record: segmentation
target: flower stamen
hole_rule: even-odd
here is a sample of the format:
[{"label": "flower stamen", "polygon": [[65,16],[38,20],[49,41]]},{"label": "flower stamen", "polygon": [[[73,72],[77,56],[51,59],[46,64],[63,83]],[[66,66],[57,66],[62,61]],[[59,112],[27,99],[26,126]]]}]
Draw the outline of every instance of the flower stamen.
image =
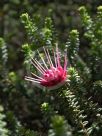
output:
[{"label": "flower stamen", "polygon": [[46,68],[47,70],[48,68],[44,60],[40,54],[38,50],[37,51],[42,61]]},{"label": "flower stamen", "polygon": [[58,68],[60,65],[60,57],[59,59],[60,55],[59,57],[58,45],[56,43],[56,50],[57,58]]},{"label": "flower stamen", "polygon": [[51,65],[52,67],[53,65],[50,55],[49,54],[48,48],[47,50],[48,58],[49,58]]},{"label": "flower stamen", "polygon": [[49,58],[47,53],[45,47],[43,47],[44,49],[45,54],[47,59],[48,59],[48,62],[51,68],[52,65]]},{"label": "flower stamen", "polygon": [[31,72],[31,74],[39,79],[43,80],[44,79]]},{"label": "flower stamen", "polygon": [[44,74],[44,72],[41,68],[35,61],[32,57],[31,63],[36,67],[37,70],[38,68],[39,72],[42,72],[40,73]]},{"label": "flower stamen", "polygon": [[42,80],[34,78],[33,78],[26,76],[25,75],[25,80],[28,80],[34,82],[39,82],[39,84]]}]

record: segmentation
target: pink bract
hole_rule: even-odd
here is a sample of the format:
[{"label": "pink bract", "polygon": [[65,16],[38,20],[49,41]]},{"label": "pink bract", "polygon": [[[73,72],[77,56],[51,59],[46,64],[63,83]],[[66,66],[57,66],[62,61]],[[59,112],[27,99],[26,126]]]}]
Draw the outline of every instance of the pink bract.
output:
[{"label": "pink bract", "polygon": [[[36,60],[38,59],[31,58],[31,63],[36,69],[38,74],[32,73],[31,71],[32,77],[26,76],[25,75],[25,80],[27,80],[35,83],[35,85],[39,86],[41,89],[41,87],[45,87],[49,89],[50,87],[50,89],[55,87],[55,88],[59,86],[59,85],[64,83],[67,77],[67,56],[65,52],[64,56],[64,60],[63,60],[64,62],[62,67],[61,62],[62,60],[61,55],[59,51],[58,47],[57,45],[55,49],[52,48],[49,52],[49,49],[47,47],[43,47],[43,51],[45,58],[45,59],[42,57],[38,49],[37,51],[40,58],[40,61]],[[51,56],[51,52],[53,52],[53,56]]]}]

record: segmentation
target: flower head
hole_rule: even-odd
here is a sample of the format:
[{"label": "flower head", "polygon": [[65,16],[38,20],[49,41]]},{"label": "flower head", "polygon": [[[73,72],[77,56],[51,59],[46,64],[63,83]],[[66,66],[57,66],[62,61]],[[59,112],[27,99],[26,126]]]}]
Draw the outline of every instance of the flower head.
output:
[{"label": "flower head", "polygon": [[[43,54],[38,51],[40,50],[37,50],[38,55],[37,59],[39,56],[40,60],[39,61],[35,58],[31,58],[31,63],[34,67],[35,69],[36,67],[36,73],[38,74],[36,74],[32,72],[31,71],[32,77],[26,76],[25,75],[25,80],[27,80],[36,83],[34,84],[40,87],[45,87],[51,90],[51,89],[55,89],[57,87],[61,85],[66,81],[67,73],[66,68],[67,70],[67,57],[65,53],[64,56],[64,60],[62,60],[61,56],[63,55],[61,54],[60,54],[57,44],[56,47],[57,48],[51,48],[51,50],[48,49],[50,48],[44,47],[43,48]],[[63,62],[63,67],[61,63],[61,62]]]}]

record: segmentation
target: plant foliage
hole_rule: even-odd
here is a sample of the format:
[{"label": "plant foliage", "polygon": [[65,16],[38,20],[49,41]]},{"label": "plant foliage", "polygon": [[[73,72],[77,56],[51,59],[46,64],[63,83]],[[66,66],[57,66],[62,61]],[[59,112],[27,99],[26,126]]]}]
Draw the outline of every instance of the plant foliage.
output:
[{"label": "plant foliage", "polygon": [[[97,13],[95,16],[91,16],[88,11],[86,7],[83,6],[78,9],[80,16],[81,23],[80,26],[81,30],[75,29],[70,30],[66,43],[62,43],[62,39],[56,34],[54,26],[54,20],[50,17],[54,13],[49,10],[48,15],[44,20],[41,15],[37,14],[31,17],[28,13],[24,13],[20,15],[21,22],[25,29],[26,33],[26,40],[25,40],[21,50],[20,55],[24,54],[25,59],[23,65],[22,70],[14,71],[14,67],[10,66],[10,55],[12,59],[13,57],[12,51],[8,48],[10,43],[6,43],[4,39],[0,37],[0,102],[4,109],[3,111],[1,105],[0,109],[0,135],[3,136],[67,136],[101,136],[102,132],[102,6],[97,6]],[[46,89],[40,89],[25,81],[23,77],[28,72],[30,63],[31,56],[35,53],[38,48],[43,46],[47,46],[51,47],[56,46],[56,43],[61,50],[67,52],[68,64],[67,72],[68,76],[66,83],[61,87],[57,89],[50,91]],[[9,1],[19,6],[19,0],[15,1]],[[23,6],[30,6],[28,0]],[[19,64],[19,63],[15,65],[16,68]],[[82,43],[85,41],[86,45]]]}]

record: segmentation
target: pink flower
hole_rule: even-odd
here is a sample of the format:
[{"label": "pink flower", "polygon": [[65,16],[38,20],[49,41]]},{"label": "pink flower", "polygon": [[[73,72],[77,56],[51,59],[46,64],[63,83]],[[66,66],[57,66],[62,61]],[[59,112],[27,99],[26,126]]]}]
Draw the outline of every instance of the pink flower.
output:
[{"label": "pink flower", "polygon": [[[32,65],[36,68],[38,74],[32,73],[31,72],[32,76],[33,77],[25,76],[25,80],[27,80],[36,83],[34,84],[40,87],[45,87],[51,90],[56,88],[60,86],[64,83],[65,83],[67,76],[67,70],[66,72],[67,66],[67,56],[68,55],[64,54],[64,60],[62,60],[61,55],[59,51],[58,46],[56,46],[55,50],[54,48],[50,50],[46,47],[43,47],[43,57],[42,57],[40,52],[37,49],[38,54],[40,58],[40,61],[39,61],[35,58],[36,59],[32,58],[31,57],[31,61]],[[64,61],[63,66],[62,68],[61,62]],[[53,58],[51,55],[53,54]],[[52,59],[50,58],[52,57]]]}]

